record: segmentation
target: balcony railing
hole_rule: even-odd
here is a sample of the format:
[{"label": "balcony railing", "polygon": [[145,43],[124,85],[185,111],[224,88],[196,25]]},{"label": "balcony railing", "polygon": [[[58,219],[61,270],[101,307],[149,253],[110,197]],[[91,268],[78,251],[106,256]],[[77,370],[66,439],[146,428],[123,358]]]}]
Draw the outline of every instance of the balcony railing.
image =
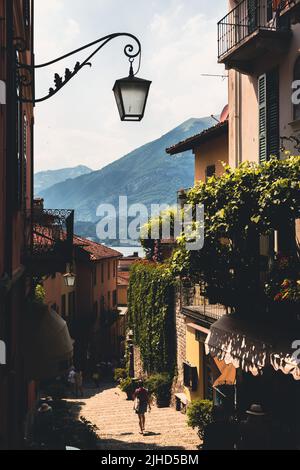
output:
[{"label": "balcony railing", "polygon": [[291,12],[292,14],[295,10],[299,10],[300,8],[300,0],[281,0],[279,7],[280,9],[280,13],[282,14],[289,13]]},{"label": "balcony railing", "polygon": [[277,31],[281,29],[279,17],[273,9],[273,0],[243,0],[218,23],[218,57],[220,61],[224,55],[228,54],[233,49],[244,41],[250,36],[258,30],[273,31]]},{"label": "balcony railing", "polygon": [[50,266],[46,266],[47,262],[51,265],[51,271],[57,267],[63,269],[65,263],[71,262],[73,251],[73,240],[74,210],[50,209],[35,208],[27,212],[26,227],[26,257],[30,259],[32,263],[38,262],[42,262],[46,270]]},{"label": "balcony railing", "polygon": [[197,320],[203,320],[208,323],[212,323],[220,318],[226,314],[229,313],[227,308],[220,304],[211,304],[207,298],[203,296],[202,292],[202,288],[199,284],[191,288],[184,288],[183,297],[183,305],[182,309],[183,313]]}]

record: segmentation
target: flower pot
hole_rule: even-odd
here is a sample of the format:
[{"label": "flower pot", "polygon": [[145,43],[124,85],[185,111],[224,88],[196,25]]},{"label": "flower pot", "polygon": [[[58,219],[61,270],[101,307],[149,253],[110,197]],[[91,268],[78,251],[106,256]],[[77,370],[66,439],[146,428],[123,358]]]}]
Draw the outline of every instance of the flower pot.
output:
[{"label": "flower pot", "polygon": [[166,408],[170,406],[171,397],[169,396],[157,396],[156,399],[156,403],[158,408]]}]

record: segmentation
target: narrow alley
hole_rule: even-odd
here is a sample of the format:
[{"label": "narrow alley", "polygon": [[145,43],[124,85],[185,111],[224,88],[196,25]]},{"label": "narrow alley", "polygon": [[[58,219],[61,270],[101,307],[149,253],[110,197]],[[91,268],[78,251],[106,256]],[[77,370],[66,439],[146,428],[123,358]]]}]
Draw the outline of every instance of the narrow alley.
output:
[{"label": "narrow alley", "polygon": [[155,406],[152,407],[151,413],[147,413],[146,424],[146,431],[144,436],[139,433],[138,423],[138,419],[133,410],[133,401],[126,401],[126,395],[117,388],[112,385],[107,384],[102,387],[98,393],[92,388],[85,389],[85,398],[76,400],[68,400],[74,402],[79,402],[82,406],[80,416],[94,424],[99,428],[99,450],[196,450],[199,443],[199,439],[196,432],[187,426],[186,421],[186,416],[178,412],[173,408],[165,408],[159,409]]}]

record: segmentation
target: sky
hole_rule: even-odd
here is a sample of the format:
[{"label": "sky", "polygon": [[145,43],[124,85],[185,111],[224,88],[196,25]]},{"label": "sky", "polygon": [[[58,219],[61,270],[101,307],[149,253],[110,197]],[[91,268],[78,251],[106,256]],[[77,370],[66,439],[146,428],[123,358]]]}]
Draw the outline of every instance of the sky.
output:
[{"label": "sky", "polygon": [[[202,77],[201,74],[224,74],[224,67],[217,64],[217,23],[226,13],[227,1],[220,0],[35,0],[35,44],[36,64],[44,63],[103,36],[115,32],[128,32],[137,36],[142,44],[142,65],[138,76],[152,81],[145,117],[141,123],[126,123],[120,121],[112,90],[115,80],[128,75],[129,63],[122,50],[128,41],[123,38],[115,39],[107,45],[94,57],[92,68],[85,68],[60,92],[49,100],[35,105],[35,171],[85,165],[95,170],[103,167],[142,145],[159,137],[191,117],[198,118],[220,113],[227,101],[227,79]],[[44,96],[53,84],[54,72],[63,75],[66,67],[73,68],[77,60],[83,60],[88,56],[86,51],[51,67],[36,72],[36,97]]]}]

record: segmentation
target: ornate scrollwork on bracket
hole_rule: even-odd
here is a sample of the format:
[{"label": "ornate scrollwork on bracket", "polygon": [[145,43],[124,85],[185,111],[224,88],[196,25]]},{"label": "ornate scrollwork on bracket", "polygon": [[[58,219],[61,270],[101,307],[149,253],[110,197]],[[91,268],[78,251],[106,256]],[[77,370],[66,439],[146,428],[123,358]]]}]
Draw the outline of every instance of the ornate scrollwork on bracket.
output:
[{"label": "ornate scrollwork on bracket", "polygon": [[[55,95],[59,91],[85,66],[92,67],[91,59],[108,43],[115,38],[125,36],[130,38],[135,41],[136,45],[128,44],[124,47],[124,54],[130,59],[131,64],[136,57],[141,57],[141,45],[139,40],[133,35],[129,33],[114,33],[104,37],[62,56],[47,63],[33,66],[32,67],[25,64],[17,63],[17,77],[20,88],[25,87],[33,86],[34,80],[34,74],[36,69],[44,68],[54,64],[95,45],[99,45],[88,58],[81,63],[79,62],[76,63],[73,71],[66,67],[64,77],[61,77],[57,72],[54,77],[54,87],[51,87],[47,95],[41,98],[32,100],[24,98],[21,91],[18,99],[22,102],[33,102],[35,103],[44,101]],[[26,49],[26,42],[21,38],[15,38],[15,46],[17,51],[22,52]]]}]

